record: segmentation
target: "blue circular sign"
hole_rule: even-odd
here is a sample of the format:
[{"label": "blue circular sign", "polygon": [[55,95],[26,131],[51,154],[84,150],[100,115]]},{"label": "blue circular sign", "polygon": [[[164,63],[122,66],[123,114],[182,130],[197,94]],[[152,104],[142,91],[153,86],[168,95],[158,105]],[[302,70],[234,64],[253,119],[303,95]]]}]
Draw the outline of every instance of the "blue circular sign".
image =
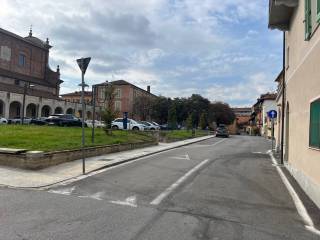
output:
[{"label": "blue circular sign", "polygon": [[268,112],[268,117],[271,119],[273,119],[277,117],[277,111],[273,110],[272,110]]}]

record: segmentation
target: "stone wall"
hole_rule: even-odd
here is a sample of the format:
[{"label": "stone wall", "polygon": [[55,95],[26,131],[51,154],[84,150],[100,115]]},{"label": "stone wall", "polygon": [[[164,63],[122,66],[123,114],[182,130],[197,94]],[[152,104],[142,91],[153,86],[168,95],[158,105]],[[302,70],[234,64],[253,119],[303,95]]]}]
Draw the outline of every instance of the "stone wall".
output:
[{"label": "stone wall", "polygon": [[[75,150],[70,150],[51,152],[46,153],[38,152],[30,152],[19,154],[0,153],[0,165],[20,168],[33,170],[42,169],[47,167],[52,166],[71,161],[81,159],[82,157],[82,151],[79,149]],[[159,143],[155,141],[146,142],[125,144],[108,145],[103,146],[84,148],[84,154],[86,158],[91,157],[117,152],[142,148],[155,145]]]}]

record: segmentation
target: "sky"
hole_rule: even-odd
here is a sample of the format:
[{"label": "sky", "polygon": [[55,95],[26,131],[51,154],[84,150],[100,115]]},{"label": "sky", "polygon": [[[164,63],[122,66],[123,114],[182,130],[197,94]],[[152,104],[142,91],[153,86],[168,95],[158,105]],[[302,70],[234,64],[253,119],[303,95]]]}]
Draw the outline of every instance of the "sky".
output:
[{"label": "sky", "polygon": [[268,0],[125,0],[27,0],[0,0],[0,27],[22,36],[27,36],[32,24],[33,36],[44,40],[48,37],[53,47],[50,52],[50,67],[54,70],[60,64],[61,78],[65,81],[61,86],[61,94],[79,90],[80,72],[76,62],[76,58],[87,57],[92,58],[84,80],[88,85],[121,79],[128,81],[144,89],[149,85],[154,94],[170,97],[187,97],[193,94],[200,94],[212,101],[222,101],[234,106],[251,106],[262,93],[275,91],[276,87],[274,81],[282,67],[282,32],[268,29]]}]

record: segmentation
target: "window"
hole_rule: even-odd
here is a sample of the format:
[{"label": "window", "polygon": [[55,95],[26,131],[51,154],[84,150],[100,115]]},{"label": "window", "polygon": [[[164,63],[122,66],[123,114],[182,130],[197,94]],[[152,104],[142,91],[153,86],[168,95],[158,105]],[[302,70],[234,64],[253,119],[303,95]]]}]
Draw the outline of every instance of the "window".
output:
[{"label": "window", "polygon": [[121,98],[121,89],[116,89],[115,92],[115,98]]},{"label": "window", "polygon": [[309,40],[311,35],[312,30],[311,13],[311,0],[305,0],[305,40]]},{"label": "window", "polygon": [[309,140],[309,146],[312,147],[316,148],[320,148],[320,99],[317,100],[311,103],[310,110],[310,115]]},{"label": "window", "polygon": [[16,78],[14,82],[15,84],[16,85],[20,85],[20,81],[17,79]]},{"label": "window", "polygon": [[121,111],[121,101],[115,101],[115,110],[117,111]]},{"label": "window", "polygon": [[26,65],[26,56],[23,54],[19,54],[19,60],[18,58],[19,61],[18,63],[20,67],[21,65],[22,67]]}]

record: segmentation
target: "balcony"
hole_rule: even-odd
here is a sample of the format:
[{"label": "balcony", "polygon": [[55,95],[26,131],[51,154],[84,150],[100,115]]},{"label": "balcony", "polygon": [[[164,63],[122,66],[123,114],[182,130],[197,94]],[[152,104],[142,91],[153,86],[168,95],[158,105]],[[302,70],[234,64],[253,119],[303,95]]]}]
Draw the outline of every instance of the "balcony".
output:
[{"label": "balcony", "polygon": [[289,30],[290,24],[290,20],[294,10],[294,8],[298,6],[299,2],[299,0],[269,0],[269,20],[268,27],[272,29],[278,29],[282,31],[286,31]]}]

